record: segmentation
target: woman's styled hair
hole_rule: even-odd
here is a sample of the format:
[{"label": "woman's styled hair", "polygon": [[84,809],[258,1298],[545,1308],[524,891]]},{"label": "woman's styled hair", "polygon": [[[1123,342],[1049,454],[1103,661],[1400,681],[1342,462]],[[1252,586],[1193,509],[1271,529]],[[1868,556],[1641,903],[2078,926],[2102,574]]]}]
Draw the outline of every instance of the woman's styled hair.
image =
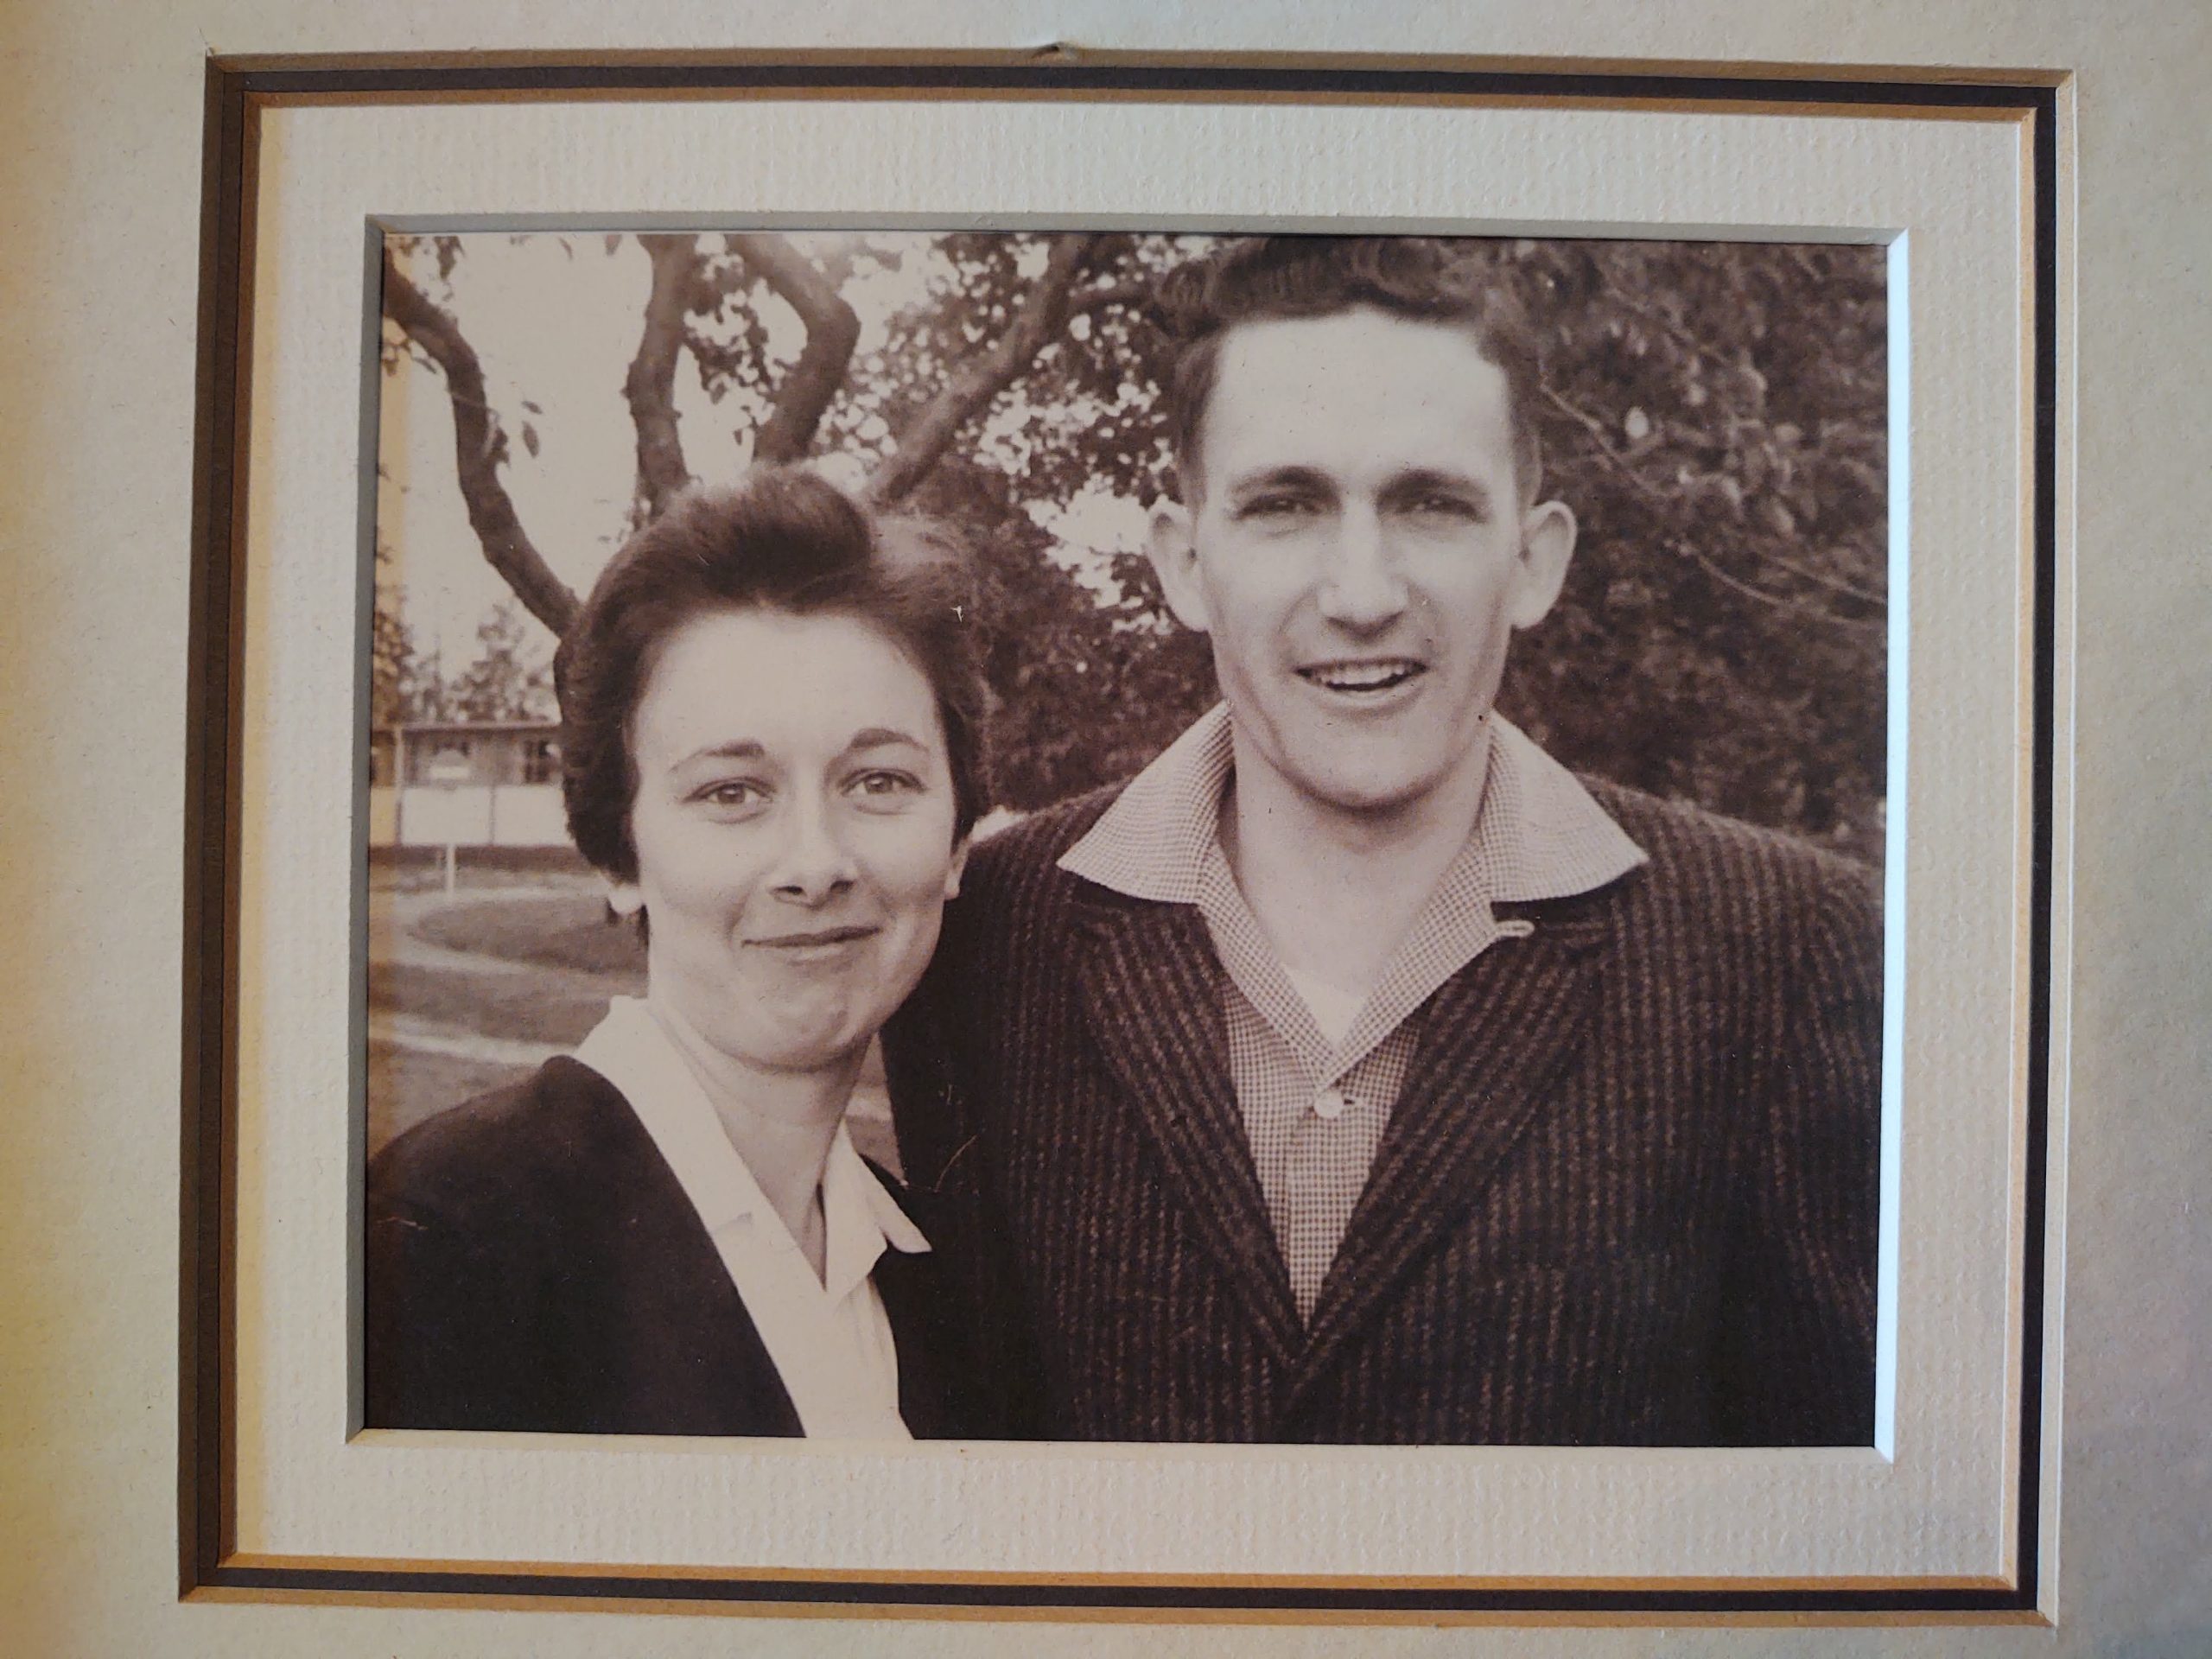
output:
[{"label": "woman's styled hair", "polygon": [[1320,318],[1368,307],[1395,317],[1463,329],[1505,378],[1517,485],[1524,505],[1534,501],[1541,473],[1541,450],[1532,409],[1542,382],[1535,332],[1515,295],[1446,238],[1284,236],[1241,238],[1166,273],[1154,292],[1154,311],[1178,350],[1164,390],[1171,438],[1185,492],[1196,486],[1205,415],[1215,385],[1222,341],[1236,326],[1255,321]]},{"label": "woman's styled hair", "polygon": [[798,469],[762,469],[733,488],[686,492],[628,541],[602,572],[557,649],[553,669],[560,708],[563,793],[569,833],[586,860],[615,880],[634,881],[639,874],[630,818],[639,780],[632,742],[632,722],[663,645],[685,624],[703,613],[750,609],[849,616],[874,625],[914,663],[930,683],[944,729],[956,809],[955,842],[966,836],[988,804],[982,728],[988,699],[976,656],[966,551],[944,527],[912,518],[875,518],[824,479]]}]

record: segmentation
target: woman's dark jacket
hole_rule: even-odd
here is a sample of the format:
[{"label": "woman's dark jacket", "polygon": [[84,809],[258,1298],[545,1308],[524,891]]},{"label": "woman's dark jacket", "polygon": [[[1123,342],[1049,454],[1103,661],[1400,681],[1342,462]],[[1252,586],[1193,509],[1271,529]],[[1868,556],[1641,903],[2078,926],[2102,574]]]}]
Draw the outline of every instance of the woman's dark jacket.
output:
[{"label": "woman's dark jacket", "polygon": [[[752,1319],[689,1198],[620,1092],[588,1066],[560,1057],[526,1080],[444,1112],[393,1141],[369,1165],[365,1274],[365,1426],[385,1427],[740,1436],[800,1436],[802,1423]],[[901,1415],[916,1437],[975,1438],[992,1429],[963,1410],[963,1334],[948,1316],[934,1255],[886,1249],[873,1273],[897,1346]],[[926,1236],[931,1219],[887,1179]]]}]

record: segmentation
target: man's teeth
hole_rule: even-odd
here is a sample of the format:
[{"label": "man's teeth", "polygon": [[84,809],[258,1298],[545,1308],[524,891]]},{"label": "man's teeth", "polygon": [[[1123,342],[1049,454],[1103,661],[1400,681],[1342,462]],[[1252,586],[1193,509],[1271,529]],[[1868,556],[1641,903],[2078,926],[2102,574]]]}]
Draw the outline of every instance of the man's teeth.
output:
[{"label": "man's teeth", "polygon": [[1395,685],[1419,671],[1419,664],[1408,661],[1395,660],[1381,662],[1330,665],[1306,671],[1306,677],[1331,690],[1351,691],[1373,690]]}]

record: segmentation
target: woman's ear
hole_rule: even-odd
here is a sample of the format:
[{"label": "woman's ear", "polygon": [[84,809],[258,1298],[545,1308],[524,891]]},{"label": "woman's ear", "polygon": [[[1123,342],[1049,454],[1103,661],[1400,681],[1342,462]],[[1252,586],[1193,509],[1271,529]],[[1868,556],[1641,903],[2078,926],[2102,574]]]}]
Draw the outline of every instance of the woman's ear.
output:
[{"label": "woman's ear", "polygon": [[961,880],[972,844],[971,837],[963,836],[954,848],[944,885],[944,897],[948,901],[958,897]]},{"label": "woman's ear", "polygon": [[608,907],[619,917],[626,918],[637,915],[643,908],[644,899],[641,887],[635,881],[624,881],[610,877],[605,879],[607,891],[606,899]]}]

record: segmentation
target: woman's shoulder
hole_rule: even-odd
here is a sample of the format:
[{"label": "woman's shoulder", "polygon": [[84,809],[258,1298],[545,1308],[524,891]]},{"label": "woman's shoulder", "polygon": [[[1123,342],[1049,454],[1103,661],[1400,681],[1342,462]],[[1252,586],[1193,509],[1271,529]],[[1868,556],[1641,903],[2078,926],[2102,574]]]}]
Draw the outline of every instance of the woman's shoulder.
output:
[{"label": "woman's shoulder", "polygon": [[638,1131],[634,1116],[613,1085],[588,1067],[563,1055],[549,1060],[527,1077],[442,1110],[394,1138],[369,1160],[367,1185],[372,1211],[385,1205],[442,1211],[474,1210],[486,1199],[550,1184],[567,1171],[589,1167]]}]

